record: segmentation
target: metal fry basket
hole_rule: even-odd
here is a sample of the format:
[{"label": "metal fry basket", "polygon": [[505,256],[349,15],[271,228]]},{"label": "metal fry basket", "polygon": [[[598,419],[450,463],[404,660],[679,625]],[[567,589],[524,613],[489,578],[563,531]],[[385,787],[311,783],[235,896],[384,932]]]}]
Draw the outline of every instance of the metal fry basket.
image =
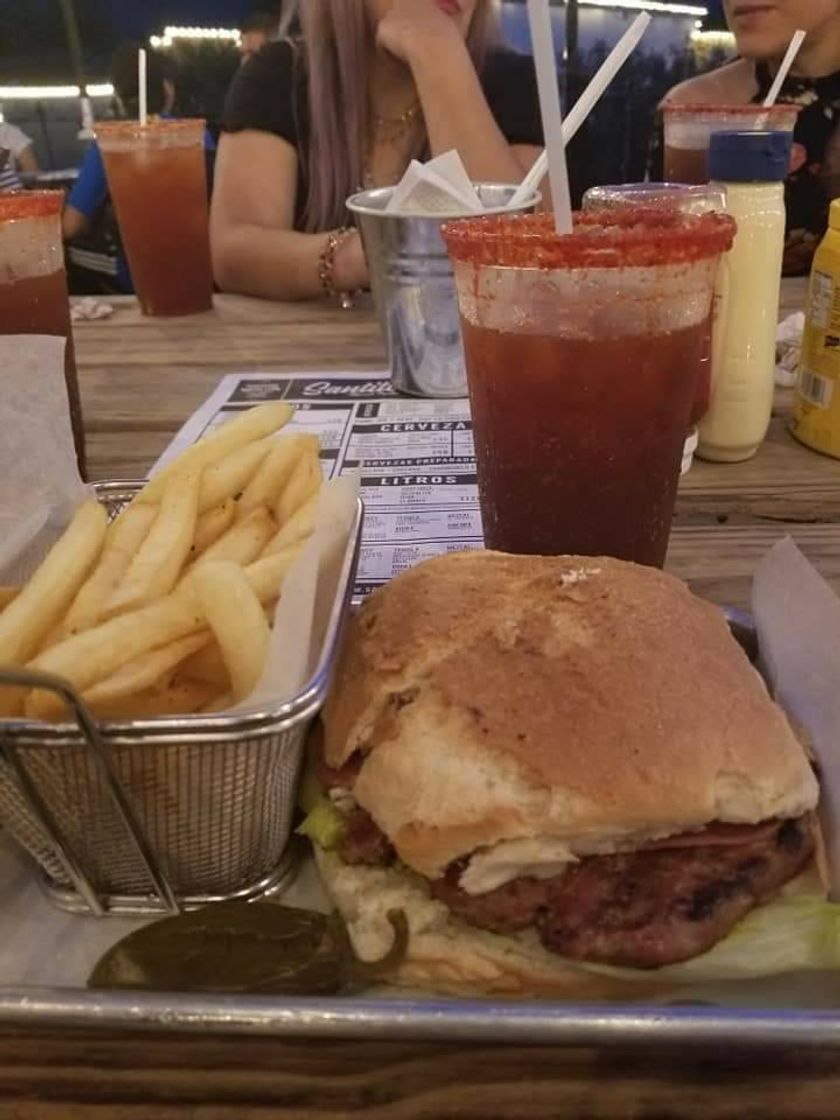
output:
[{"label": "metal fry basket", "polygon": [[[279,886],[290,871],[290,842],[297,784],[307,729],[326,697],[353,591],[363,514],[360,501],[346,549],[335,571],[324,574],[332,582],[331,610],[316,623],[315,657],[308,682],[296,697],[275,707],[227,715],[203,715],[97,724],[72,690],[60,679],[0,670],[0,682],[35,684],[60,692],[76,714],[74,723],[52,724],[15,720],[0,722],[0,824],[40,863],[49,897],[61,908],[100,915],[173,911],[214,901],[255,898]],[[100,483],[95,490],[113,518],[131,499],[140,483]]]}]

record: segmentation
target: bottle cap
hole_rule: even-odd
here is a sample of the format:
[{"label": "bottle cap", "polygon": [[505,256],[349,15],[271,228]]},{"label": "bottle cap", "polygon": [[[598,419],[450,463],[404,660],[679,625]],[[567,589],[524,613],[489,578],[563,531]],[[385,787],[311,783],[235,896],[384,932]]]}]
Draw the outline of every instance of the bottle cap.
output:
[{"label": "bottle cap", "polygon": [[833,200],[830,206],[829,219],[830,228],[835,231],[840,232],[840,198]]},{"label": "bottle cap", "polygon": [[792,135],[786,131],[723,131],[713,132],[710,137],[709,160],[710,177],[712,181],[736,183],[759,182],[780,182],[784,180],[789,170]]}]

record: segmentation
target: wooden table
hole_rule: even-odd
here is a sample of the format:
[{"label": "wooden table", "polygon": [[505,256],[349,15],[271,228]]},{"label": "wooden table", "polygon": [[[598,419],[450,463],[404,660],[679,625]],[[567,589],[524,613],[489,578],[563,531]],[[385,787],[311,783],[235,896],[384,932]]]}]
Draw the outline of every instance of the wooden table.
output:
[{"label": "wooden table", "polygon": [[[0,1120],[97,1120],[114,1117],[123,1120],[254,1120],[265,1117],[468,1118],[685,1118],[758,1120],[836,1117],[840,1108],[840,1062],[835,1055],[794,1052],[770,1057],[734,1050],[701,1053],[531,1049],[375,1042],[279,1042],[274,1040],[120,1035],[109,1032],[0,1032]],[[344,313],[319,305],[281,306],[234,297],[220,297],[214,314],[181,321],[143,320],[130,300],[115,301],[119,310],[109,321],[78,324],[76,338],[92,478],[129,477],[144,473],[184,420],[229,371],[339,368],[382,369],[385,360],[371,311]],[[746,604],[753,566],[773,542],[790,532],[821,571],[840,591],[840,464],[799,447],[784,430],[788,403],[781,396],[768,441],[753,462],[732,467],[697,463],[683,484],[668,566],[718,603]],[[802,306],[803,282],[787,282],[784,309]]]}]

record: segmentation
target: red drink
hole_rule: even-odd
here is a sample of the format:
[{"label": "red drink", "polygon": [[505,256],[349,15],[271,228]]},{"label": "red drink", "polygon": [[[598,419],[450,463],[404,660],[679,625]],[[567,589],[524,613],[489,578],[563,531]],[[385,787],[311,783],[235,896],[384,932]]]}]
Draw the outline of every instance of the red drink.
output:
[{"label": "red drink", "polygon": [[[660,567],[665,558],[684,442],[696,390],[696,375],[706,332],[705,322],[673,333],[640,335],[631,339],[565,339],[557,336],[508,334],[464,324],[464,337],[481,493],[482,518],[487,546],[510,552],[550,554],[561,550],[575,554],[610,555]],[[629,427],[628,417],[639,415],[639,423]]]},{"label": "red drink", "polygon": [[665,179],[670,182],[686,184],[704,184],[709,182],[708,161],[708,148],[684,148],[673,146],[666,146],[664,150],[664,169]]},{"label": "red drink", "polygon": [[735,223],[725,215],[631,209],[578,215],[573,235],[557,236],[548,216],[472,219],[446,226],[444,233],[454,264],[462,321],[486,546],[518,553],[608,555],[653,565],[664,564],[685,437],[697,390],[697,379],[707,338],[717,260],[731,242]]},{"label": "red drink", "polygon": [[158,121],[141,128],[136,122],[113,122],[97,125],[97,138],[103,154],[109,186],[133,280],[143,313],[152,316],[179,316],[212,309],[212,280],[203,121]]},{"label": "red drink", "polygon": [[39,334],[60,336],[66,338],[65,359],[65,382],[80,474],[85,475],[84,433],[63,254],[60,215],[64,197],[59,191],[0,193],[0,334]]}]

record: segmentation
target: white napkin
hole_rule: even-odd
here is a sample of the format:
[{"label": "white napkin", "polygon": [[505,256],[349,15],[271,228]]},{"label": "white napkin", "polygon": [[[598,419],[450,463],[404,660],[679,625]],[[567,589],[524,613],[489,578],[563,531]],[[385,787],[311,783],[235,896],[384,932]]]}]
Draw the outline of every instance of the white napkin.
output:
[{"label": "white napkin", "polygon": [[109,303],[89,296],[71,300],[71,317],[72,321],[99,320],[110,317],[114,311],[114,307]]},{"label": "white napkin", "polygon": [[777,356],[775,382],[777,386],[789,388],[796,385],[801,356],[802,342],[805,323],[805,316],[803,312],[796,312],[783,320],[778,327],[776,337],[776,345]]},{"label": "white napkin", "polygon": [[776,698],[793,720],[805,729],[821,770],[820,814],[831,883],[832,901],[840,902],[840,600],[789,537],[776,544],[760,563],[753,581],[752,605],[759,637],[762,665]]},{"label": "white napkin", "polygon": [[25,579],[71,518],[76,506],[89,495],[78,473],[64,372],[65,339],[49,335],[0,336],[0,487],[0,582],[16,582]]},{"label": "white napkin", "polygon": [[395,187],[386,207],[387,213],[411,216],[450,214],[454,212],[479,213],[482,209],[482,204],[457,152],[453,150],[436,157],[425,164],[412,160],[401,182]]}]

